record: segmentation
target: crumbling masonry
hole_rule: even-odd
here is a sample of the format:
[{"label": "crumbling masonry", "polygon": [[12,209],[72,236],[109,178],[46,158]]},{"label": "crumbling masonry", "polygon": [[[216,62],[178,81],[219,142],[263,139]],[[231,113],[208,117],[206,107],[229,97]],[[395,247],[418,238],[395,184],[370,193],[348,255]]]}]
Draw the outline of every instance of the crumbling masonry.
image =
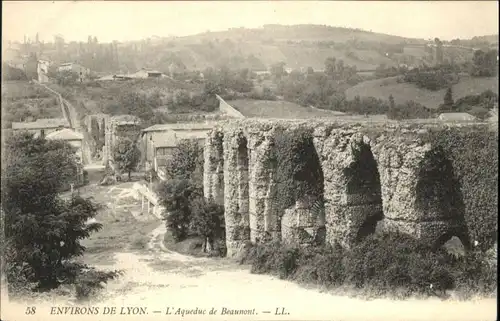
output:
[{"label": "crumbling masonry", "polygon": [[[268,238],[302,242],[323,229],[325,242],[348,247],[365,235],[380,230],[394,230],[411,235],[427,243],[436,244],[452,236],[458,236],[464,245],[468,244],[463,210],[459,203],[459,197],[454,197],[453,170],[440,150],[421,140],[429,128],[439,126],[434,123],[417,124],[392,122],[384,123],[297,121],[273,120],[245,120],[223,121],[210,132],[205,145],[204,179],[205,198],[212,198],[225,207],[227,255],[232,257],[248,241],[257,242]],[[306,197],[297,201],[295,205],[279,214],[276,204],[276,163],[272,161],[272,155],[276,152],[273,144],[277,131],[291,131],[301,126],[313,129],[313,141],[323,173],[323,192],[322,211],[315,215]],[[440,173],[433,172],[439,166]]]}]

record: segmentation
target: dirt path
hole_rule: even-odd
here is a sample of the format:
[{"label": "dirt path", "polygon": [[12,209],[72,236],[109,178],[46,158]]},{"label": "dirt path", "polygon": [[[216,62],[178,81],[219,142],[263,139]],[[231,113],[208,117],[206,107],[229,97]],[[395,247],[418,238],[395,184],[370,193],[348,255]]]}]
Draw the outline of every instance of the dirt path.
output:
[{"label": "dirt path", "polygon": [[[318,290],[304,288],[296,284],[265,275],[250,274],[248,268],[226,259],[195,258],[170,251],[163,246],[164,225],[158,220],[158,227],[150,232],[144,249],[132,252],[127,246],[114,253],[105,254],[111,262],[104,262],[103,258],[91,263],[104,270],[117,269],[125,271],[123,276],[107,284],[104,291],[83,307],[98,306],[101,312],[97,315],[50,315],[51,308],[55,306],[75,307],[76,303],[68,300],[63,301],[54,298],[51,302],[36,305],[38,311],[36,315],[25,315],[26,308],[33,303],[18,303],[10,302],[6,309],[2,300],[2,320],[103,320],[113,319],[140,320],[240,320],[393,320],[401,321],[418,320],[448,320],[453,321],[496,320],[496,300],[492,299],[464,302],[450,300],[442,301],[437,299],[396,301],[381,299],[369,301],[323,293]],[[206,310],[206,315],[165,315],[167,308],[175,312],[178,308],[190,310],[195,309]],[[144,307],[147,315],[119,315],[122,307],[137,307]],[[221,315],[223,308],[231,310],[247,310],[254,313],[250,315]],[[108,192],[114,196],[110,199],[119,199],[118,195],[127,196],[127,190],[110,188]],[[117,311],[115,316],[101,315],[104,307],[116,307]],[[217,315],[207,315],[212,307],[217,310]],[[140,221],[131,222],[127,221],[127,225],[138,226]],[[282,307],[287,315],[275,315],[276,309],[283,313]]]}]

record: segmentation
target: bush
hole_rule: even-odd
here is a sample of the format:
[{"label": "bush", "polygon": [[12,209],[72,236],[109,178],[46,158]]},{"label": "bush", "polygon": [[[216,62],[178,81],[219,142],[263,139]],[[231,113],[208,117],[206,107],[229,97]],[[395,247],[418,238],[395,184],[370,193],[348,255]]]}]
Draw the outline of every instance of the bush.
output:
[{"label": "bush", "polygon": [[207,200],[203,197],[199,197],[192,200],[190,203],[191,218],[190,219],[190,232],[196,235],[203,237],[204,240],[202,248],[203,252],[206,252],[209,244],[213,250],[214,246],[214,241],[221,238],[224,234],[224,207],[209,200]]},{"label": "bush", "polygon": [[203,195],[203,190],[201,186],[194,183],[193,181],[185,179],[171,179],[160,184],[157,189],[157,192],[160,198],[160,203],[166,208],[165,218],[167,229],[170,230],[175,241],[181,241],[185,239],[189,236],[189,231],[192,215],[191,204],[192,200]]},{"label": "bush", "polygon": [[285,244],[275,241],[267,243],[247,246],[240,261],[241,264],[251,264],[251,273],[267,273],[276,275],[283,279],[295,280],[301,283],[338,287],[342,285],[362,289],[361,293],[368,295],[367,291],[375,291],[380,294],[408,296],[412,294],[420,294],[443,297],[448,289],[456,289],[470,293],[475,292],[490,294],[496,289],[496,267],[485,261],[484,255],[478,252],[468,254],[464,257],[456,258],[442,249],[432,249],[407,236],[400,234],[381,234],[368,237],[348,250],[333,246],[303,247],[291,244]]},{"label": "bush", "polygon": [[202,181],[203,177],[203,148],[197,141],[187,140],[182,140],[177,144],[177,148],[172,152],[172,157],[168,159],[166,167],[165,166],[166,173],[169,178],[180,179],[193,179],[197,181]]},{"label": "bush", "polygon": [[108,281],[116,278],[123,273],[120,271],[100,271],[93,268],[89,268],[85,266],[79,267],[80,271],[76,277],[74,282],[75,284],[75,292],[77,300],[82,301],[89,299],[90,296],[96,293],[96,291],[103,288],[103,283],[107,283]]}]

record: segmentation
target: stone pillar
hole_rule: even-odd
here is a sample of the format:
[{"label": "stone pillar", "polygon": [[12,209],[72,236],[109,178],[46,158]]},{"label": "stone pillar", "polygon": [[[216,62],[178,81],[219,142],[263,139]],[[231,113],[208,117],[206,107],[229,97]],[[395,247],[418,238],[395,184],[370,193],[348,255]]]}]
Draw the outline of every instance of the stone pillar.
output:
[{"label": "stone pillar", "polygon": [[223,205],[224,203],[224,167],[222,139],[222,133],[216,130],[215,130],[210,133],[205,142],[204,155],[204,196],[208,199],[212,198],[217,203]]},{"label": "stone pillar", "polygon": [[[348,248],[355,241],[359,231],[368,219],[376,213],[381,213],[380,195],[368,195],[372,192],[371,188],[361,188],[361,194],[350,194],[347,188],[350,180],[360,177],[349,177],[349,170],[359,161],[356,151],[360,149],[362,145],[370,147],[370,139],[354,129],[337,129],[329,131],[322,129],[316,129],[314,142],[320,156],[324,175],[324,185],[326,242],[332,244],[336,243]],[[350,173],[354,175],[362,175],[362,173]],[[376,171],[376,166],[371,170]]]},{"label": "stone pillar", "polygon": [[[444,155],[440,155],[430,144],[424,144],[417,138],[412,141],[397,140],[383,143],[379,150],[378,155],[382,189],[383,207],[385,217],[381,228],[386,231],[398,231],[416,238],[429,245],[436,245],[440,238],[446,235],[458,236],[466,247],[469,245],[463,214],[464,208],[458,191],[453,189],[458,188],[453,176],[450,163],[443,162]],[[434,163],[440,167],[439,173],[427,172],[432,170]]]},{"label": "stone pillar", "polygon": [[238,251],[250,237],[248,222],[248,200],[240,199],[245,197],[245,191],[243,179],[245,178],[244,167],[239,161],[241,152],[240,143],[241,137],[236,133],[231,133],[231,135],[225,135],[223,143],[224,149],[224,200],[225,216],[226,236],[227,256],[234,256]]},{"label": "stone pillar", "polygon": [[277,237],[278,225],[278,220],[276,207],[274,203],[276,195],[276,186],[274,179],[276,170],[275,165],[271,158],[273,153],[272,142],[269,133],[264,138],[262,133],[256,133],[250,137],[249,143],[251,152],[250,163],[249,198],[250,232],[250,238],[252,242],[261,241]]}]

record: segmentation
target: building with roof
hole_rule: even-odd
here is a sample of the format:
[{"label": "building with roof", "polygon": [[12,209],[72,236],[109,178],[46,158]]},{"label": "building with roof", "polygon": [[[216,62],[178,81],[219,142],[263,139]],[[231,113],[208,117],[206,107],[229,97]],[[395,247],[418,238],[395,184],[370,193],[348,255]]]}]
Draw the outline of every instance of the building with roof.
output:
[{"label": "building with roof", "polygon": [[[46,135],[45,138],[48,140],[61,140],[66,142],[75,148],[75,154],[77,163],[81,165],[83,163],[83,140],[84,138],[82,134],[72,130],[68,128],[62,128],[64,129],[59,129],[52,132]],[[83,182],[83,167],[81,166],[79,168],[78,178],[77,181],[79,182]]]},{"label": "building with roof", "polygon": [[201,144],[204,144],[207,133],[213,128],[216,122],[212,121],[213,122],[158,124],[147,128],[142,131],[142,161],[154,168],[157,173],[161,172],[161,167],[165,166],[167,161],[171,156],[173,152],[177,147],[179,142],[186,139],[196,141]]},{"label": "building with roof", "polygon": [[80,82],[82,82],[90,77],[90,69],[83,66],[77,63],[69,62],[68,63],[64,63],[59,66],[58,69],[59,72],[67,71],[72,72],[78,74]]},{"label": "building with roof", "polygon": [[158,78],[165,77],[165,76],[162,72],[155,70],[148,70],[144,68],[143,68],[135,73],[129,75],[131,78],[138,79],[154,78]]},{"label": "building with roof", "polygon": [[76,151],[77,158],[81,164],[83,157],[82,149],[83,141],[83,134],[79,133],[68,128],[64,128],[51,132],[44,137],[48,140],[62,140],[68,142],[71,146],[75,147]]},{"label": "building with roof", "polygon": [[26,131],[34,134],[39,137],[44,137],[49,134],[55,131],[65,128],[70,128],[69,122],[64,118],[42,118],[32,122],[12,122],[12,131]]},{"label": "building with roof", "polygon": [[467,113],[462,113],[443,113],[438,116],[438,119],[442,121],[475,121],[476,119],[475,117]]},{"label": "building with roof", "polygon": [[47,83],[49,80],[48,74],[50,63],[48,60],[44,60],[40,59],[38,61],[37,70],[38,78],[38,82],[43,83]]}]

